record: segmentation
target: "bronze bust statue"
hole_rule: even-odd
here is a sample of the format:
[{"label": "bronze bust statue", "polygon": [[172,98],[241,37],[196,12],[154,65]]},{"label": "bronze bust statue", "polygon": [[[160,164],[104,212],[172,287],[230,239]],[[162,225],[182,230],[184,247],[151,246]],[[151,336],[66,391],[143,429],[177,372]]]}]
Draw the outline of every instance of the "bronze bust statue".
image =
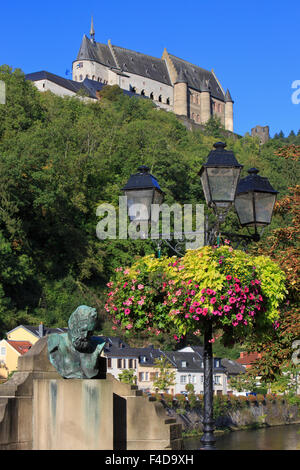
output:
[{"label": "bronze bust statue", "polygon": [[100,342],[91,337],[96,326],[97,320],[97,313],[95,309],[84,305],[77,308],[71,315],[68,322],[68,332],[60,334],[57,333],[48,335],[48,356],[50,361],[62,377],[67,378],[81,378],[85,379],[98,378],[102,377],[100,354],[104,347],[105,342]]}]

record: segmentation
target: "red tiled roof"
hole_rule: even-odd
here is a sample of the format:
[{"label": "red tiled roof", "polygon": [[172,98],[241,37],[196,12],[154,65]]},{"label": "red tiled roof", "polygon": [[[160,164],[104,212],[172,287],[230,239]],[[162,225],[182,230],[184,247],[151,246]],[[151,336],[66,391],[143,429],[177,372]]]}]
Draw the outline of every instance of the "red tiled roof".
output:
[{"label": "red tiled roof", "polygon": [[22,355],[23,355],[28,352],[28,350],[32,347],[32,343],[31,343],[28,341],[21,341],[7,340],[7,344],[8,343]]},{"label": "red tiled roof", "polygon": [[241,353],[240,358],[236,359],[235,362],[245,365],[249,365],[251,364],[261,357],[261,355],[260,354],[255,352],[256,353],[245,354],[247,353]]}]

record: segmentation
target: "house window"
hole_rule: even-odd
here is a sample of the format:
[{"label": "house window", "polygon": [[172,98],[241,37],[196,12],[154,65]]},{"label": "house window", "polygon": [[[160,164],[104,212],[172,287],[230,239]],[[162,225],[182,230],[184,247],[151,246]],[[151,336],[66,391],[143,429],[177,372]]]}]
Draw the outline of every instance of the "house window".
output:
[{"label": "house window", "polygon": [[110,368],[112,367],[112,359],[110,358],[108,358],[107,363],[107,367]]},{"label": "house window", "polygon": [[215,361],[215,366],[216,368],[220,367],[220,361],[218,360]]},{"label": "house window", "polygon": [[214,385],[220,385],[221,384],[220,380],[220,376],[214,376]]},{"label": "house window", "polygon": [[1,347],[0,354],[2,356],[6,355],[6,347]]},{"label": "house window", "polygon": [[122,367],[123,363],[123,360],[122,359],[118,359],[117,362],[117,367],[120,369],[124,367]]},{"label": "house window", "polygon": [[200,382],[202,385],[204,381],[204,377],[202,374],[200,377]]},{"label": "house window", "polygon": [[186,384],[187,382],[187,376],[185,375],[181,375],[180,378],[180,384]]},{"label": "house window", "polygon": [[133,359],[129,359],[128,362],[128,368],[130,369],[134,368],[134,364],[133,366],[134,363],[134,360]]}]

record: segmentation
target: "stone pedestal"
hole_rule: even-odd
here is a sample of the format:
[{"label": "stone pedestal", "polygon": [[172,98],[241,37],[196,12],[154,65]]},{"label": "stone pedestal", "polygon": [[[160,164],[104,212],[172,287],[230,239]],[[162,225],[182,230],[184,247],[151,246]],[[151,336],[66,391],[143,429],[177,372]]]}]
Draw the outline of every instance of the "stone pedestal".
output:
[{"label": "stone pedestal", "polygon": [[41,338],[27,354],[19,358],[18,370],[9,381],[0,386],[0,449],[7,450],[29,449],[42,450],[145,450],[182,449],[181,425],[176,424],[176,420],[167,417],[163,405],[144,396],[137,387],[121,383],[108,373],[104,379],[63,379],[56,371],[47,358],[47,338]]}]

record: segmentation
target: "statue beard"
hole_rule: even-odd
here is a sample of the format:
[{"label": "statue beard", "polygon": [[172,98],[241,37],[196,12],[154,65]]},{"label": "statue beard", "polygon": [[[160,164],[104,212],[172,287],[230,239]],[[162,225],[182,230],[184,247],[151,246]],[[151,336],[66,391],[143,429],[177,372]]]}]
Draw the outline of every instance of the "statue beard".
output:
[{"label": "statue beard", "polygon": [[89,340],[86,338],[76,337],[72,339],[72,343],[76,350],[82,353],[88,352],[89,350]]}]

